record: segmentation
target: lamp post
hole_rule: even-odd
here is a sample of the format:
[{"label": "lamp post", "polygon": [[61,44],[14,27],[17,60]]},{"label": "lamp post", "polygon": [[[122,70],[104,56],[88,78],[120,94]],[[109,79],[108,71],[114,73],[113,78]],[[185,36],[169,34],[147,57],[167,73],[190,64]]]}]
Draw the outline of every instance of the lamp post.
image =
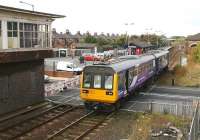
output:
[{"label": "lamp post", "polygon": [[158,40],[159,32],[160,33],[162,32],[160,31],[154,31],[157,33],[158,33],[157,35],[156,33],[157,39],[157,43],[156,41],[157,47],[158,49],[158,43],[159,45]]},{"label": "lamp post", "polygon": [[28,5],[32,7],[32,11],[34,11],[34,5],[23,1],[19,1],[20,3]]},{"label": "lamp post", "polygon": [[[129,45],[129,43],[128,39],[129,41],[128,30],[126,30],[126,39],[125,44],[126,42],[128,46],[126,47],[130,46]],[[128,26],[133,26],[134,25],[133,21],[132,23],[126,23],[123,25]],[[128,48],[127,47],[127,52],[128,52]]]},{"label": "lamp post", "polygon": [[147,31],[148,40],[148,44],[150,44],[149,37],[149,31],[153,30],[151,29],[153,28],[148,28],[144,29]]},{"label": "lamp post", "polygon": [[165,33],[159,30],[160,31],[156,31],[154,32],[158,33],[157,38],[157,47],[159,45],[158,38],[159,34],[160,36],[161,41],[163,39],[162,36],[167,34],[165,34]]}]

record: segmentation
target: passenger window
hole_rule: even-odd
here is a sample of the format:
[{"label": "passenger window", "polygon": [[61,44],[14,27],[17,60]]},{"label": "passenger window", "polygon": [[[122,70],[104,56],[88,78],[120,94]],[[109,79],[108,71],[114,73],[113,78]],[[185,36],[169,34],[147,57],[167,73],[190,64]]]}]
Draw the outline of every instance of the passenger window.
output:
[{"label": "passenger window", "polygon": [[91,75],[84,75],[84,80],[83,87],[87,88],[91,87]]},{"label": "passenger window", "polygon": [[94,88],[101,88],[101,75],[94,75]]},{"label": "passenger window", "polygon": [[107,89],[111,90],[113,87],[113,76],[105,76],[105,89]]}]

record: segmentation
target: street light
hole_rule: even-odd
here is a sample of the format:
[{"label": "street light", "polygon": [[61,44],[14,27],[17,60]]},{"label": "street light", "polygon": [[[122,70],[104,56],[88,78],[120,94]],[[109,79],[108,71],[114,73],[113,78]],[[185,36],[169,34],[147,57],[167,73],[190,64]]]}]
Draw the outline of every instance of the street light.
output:
[{"label": "street light", "polygon": [[[123,25],[128,26],[133,26],[134,25],[133,21],[132,23],[126,23]],[[128,31],[126,29],[126,42],[128,45]]]},{"label": "street light", "polygon": [[150,30],[151,32],[152,28],[146,28],[145,30],[147,31],[148,39],[148,44],[150,44],[149,37],[149,32]]},{"label": "street light", "polygon": [[[128,36],[128,30],[126,30],[126,38],[127,48],[127,52],[128,54],[128,50],[129,43],[128,39],[129,41]],[[133,21],[132,23],[126,23],[123,25],[128,26],[133,26],[134,25]]]},{"label": "street light", "polygon": [[159,34],[157,35],[156,34],[157,38],[157,44],[156,42],[158,48],[158,37],[160,32],[162,35],[162,32],[160,31],[156,31],[155,32]]},{"label": "street light", "polygon": [[28,5],[32,7],[32,11],[34,11],[34,5],[23,1],[19,1],[20,3]]}]

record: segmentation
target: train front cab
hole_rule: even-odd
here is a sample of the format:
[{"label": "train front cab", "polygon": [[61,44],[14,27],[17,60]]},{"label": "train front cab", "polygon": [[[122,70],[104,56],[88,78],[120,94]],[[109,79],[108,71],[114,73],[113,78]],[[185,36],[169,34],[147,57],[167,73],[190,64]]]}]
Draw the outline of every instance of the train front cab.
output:
[{"label": "train front cab", "polygon": [[118,99],[118,84],[117,86],[118,80],[118,75],[112,69],[112,68],[92,67],[88,68],[85,68],[82,74],[81,79],[80,92],[80,96],[85,102],[85,104],[86,108],[91,109],[94,107],[100,107],[106,105],[112,105],[116,103]]}]

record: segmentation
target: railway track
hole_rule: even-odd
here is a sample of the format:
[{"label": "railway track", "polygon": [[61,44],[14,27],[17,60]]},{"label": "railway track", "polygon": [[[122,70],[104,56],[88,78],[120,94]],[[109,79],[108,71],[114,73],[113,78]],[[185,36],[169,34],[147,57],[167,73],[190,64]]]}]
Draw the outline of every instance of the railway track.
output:
[{"label": "railway track", "polygon": [[34,106],[30,106],[24,109],[12,114],[4,116],[0,118],[0,123],[8,121],[14,118],[16,118],[20,116],[25,115],[31,112],[43,109],[43,108],[47,109],[47,106],[50,105],[49,102],[46,102],[42,103],[38,105]]},{"label": "railway track", "polygon": [[69,105],[57,105],[53,107],[38,113],[32,116],[23,122],[19,121],[13,125],[6,127],[0,129],[0,140],[8,140],[15,139],[21,136],[22,136],[28,132],[42,125],[51,121],[74,109],[76,107],[73,107]]},{"label": "railway track", "polygon": [[67,125],[58,131],[53,134],[48,136],[47,140],[59,140],[57,139],[64,140],[62,139],[71,140],[78,140],[82,139],[92,131],[95,129],[108,119],[112,117],[111,116],[115,113],[107,114],[96,114],[96,112],[91,112],[89,113],[77,120],[68,125]]}]

